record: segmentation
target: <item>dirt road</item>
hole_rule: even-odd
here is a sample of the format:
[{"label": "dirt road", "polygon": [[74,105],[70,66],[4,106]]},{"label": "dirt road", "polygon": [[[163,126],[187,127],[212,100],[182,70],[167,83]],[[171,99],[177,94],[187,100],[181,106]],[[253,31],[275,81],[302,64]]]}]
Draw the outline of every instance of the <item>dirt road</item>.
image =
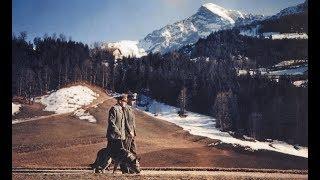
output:
[{"label": "dirt road", "polygon": [[13,170],[13,179],[21,179],[25,180],[34,179],[112,179],[116,180],[123,179],[192,179],[190,180],[197,179],[228,179],[232,180],[237,179],[296,179],[308,179],[308,174],[304,172],[297,173],[297,172],[294,173],[290,171],[286,172],[268,171],[264,171],[258,170],[254,171],[228,170],[230,171],[220,170],[209,170],[205,171],[200,169],[201,170],[192,170],[188,171],[180,170],[142,170],[140,174],[126,175],[121,174],[119,170],[113,174],[110,170],[103,174],[95,174],[88,170],[83,170],[69,169],[70,170],[55,169],[39,170],[29,171],[33,169],[25,169],[23,170]]}]

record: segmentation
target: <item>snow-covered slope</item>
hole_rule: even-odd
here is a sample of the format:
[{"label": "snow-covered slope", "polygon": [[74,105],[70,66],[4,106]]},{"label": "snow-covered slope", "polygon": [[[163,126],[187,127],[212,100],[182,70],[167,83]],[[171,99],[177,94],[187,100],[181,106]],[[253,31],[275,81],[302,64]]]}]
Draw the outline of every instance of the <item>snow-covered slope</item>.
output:
[{"label": "snow-covered slope", "polygon": [[308,71],[308,66],[302,66],[298,67],[289,69],[285,69],[281,70],[271,71],[265,75],[279,75],[277,76],[286,75],[302,75]]},{"label": "snow-covered slope", "polygon": [[241,29],[240,32],[241,35],[246,36],[258,38],[273,39],[273,40],[286,39],[308,39],[308,34],[306,33],[285,33],[273,32],[269,32],[259,33],[259,29],[260,27],[258,24],[256,27],[249,29]]},{"label": "snow-covered slope", "polygon": [[161,103],[144,96],[143,101],[145,101],[148,99],[149,103],[145,102],[141,103],[148,106],[148,112],[145,111],[146,107],[140,106],[137,108],[152,116],[155,114],[158,114],[157,118],[173,123],[181,127],[192,134],[206,137],[219,140],[223,143],[231,144],[234,146],[241,146],[248,150],[254,151],[257,150],[265,150],[274,151],[282,153],[308,158],[308,147],[294,146],[281,141],[273,140],[269,142],[266,142],[254,140],[249,141],[232,137],[228,132],[222,132],[215,127],[216,120],[212,117],[207,116],[191,112],[187,112],[188,116],[185,118],[180,118],[178,114],[179,109],[178,108]]},{"label": "snow-covered slope", "polygon": [[284,9],[275,15],[268,17],[260,18],[260,21],[254,20],[250,21],[250,17],[244,19],[240,22],[236,22],[236,28],[240,29],[240,34],[245,36],[249,36],[258,38],[281,39],[308,39],[307,23],[308,13],[308,5],[307,0],[306,2],[290,7]]},{"label": "snow-covered slope", "polygon": [[157,53],[155,52],[165,53],[177,49],[181,48],[183,46],[197,42],[200,38],[204,38],[213,32],[218,30],[230,28],[234,26],[235,22],[239,18],[244,18],[244,16],[241,12],[232,10],[228,10],[212,3],[208,3],[201,6],[197,12],[197,13],[188,18],[170,25],[168,25],[147,35],[144,39],[140,40],[138,45],[142,48],[148,52]]},{"label": "snow-covered slope", "polygon": [[[259,24],[261,21],[275,19],[292,14],[302,13],[306,11],[308,7],[308,2],[306,2],[295,6],[284,9],[274,16],[268,17],[261,15],[245,14],[235,10],[229,10],[212,3],[208,3],[201,6],[196,13],[188,18],[166,26],[160,29],[153,31],[144,38],[138,41],[123,41],[112,43],[106,43],[103,47],[112,51],[117,59],[120,59],[125,56],[141,57],[149,53],[156,53],[158,52],[162,54],[175,50],[187,45],[196,43],[201,38],[205,38],[213,32],[234,27],[250,26],[251,28],[241,29],[241,33],[244,35],[258,37]],[[287,35],[275,36],[274,39],[285,38],[301,38],[305,39],[308,37],[304,34],[299,36],[295,35]]]},{"label": "snow-covered slope", "polygon": [[239,24],[246,24],[258,19],[260,19],[264,16],[247,15],[235,10],[229,10],[212,3],[208,3],[201,6],[195,14],[190,17],[172,24],[166,26],[160,29],[154,31],[149,34],[144,38],[138,41],[122,41],[114,43],[106,43],[103,47],[108,49],[112,51],[116,57],[120,59],[124,56],[131,56],[140,57],[146,55],[146,53],[155,53],[159,52],[163,54],[164,53],[174,50],[176,50],[186,45],[192,44],[196,42],[201,38],[205,38],[213,32],[220,30],[234,27],[236,23]]},{"label": "snow-covered slope", "polygon": [[289,60],[283,61],[273,66],[277,67],[281,67],[290,66],[301,64],[306,64],[308,63],[308,59],[300,59],[296,60]]},{"label": "snow-covered slope", "polygon": [[238,18],[235,22],[235,26],[240,27],[238,26],[242,26],[254,23],[259,21],[263,21],[265,19],[269,18],[268,16],[260,15],[256,15],[249,13],[251,14],[243,14],[243,18]]},{"label": "snow-covered slope", "polygon": [[99,95],[94,92],[89,88],[85,86],[77,85],[78,86],[74,86],[60,89],[48,95],[42,96],[43,97],[36,98],[36,101],[41,103],[45,105],[46,106],[45,111],[52,111],[58,114],[72,112],[85,105],[86,105],[90,104],[93,100],[97,98]]},{"label": "snow-covered slope", "polygon": [[301,13],[307,10],[308,8],[308,0],[306,0],[304,3],[296,5],[296,6],[289,7],[282,10],[280,12],[270,18],[279,18],[283,16],[287,16],[288,15]]},{"label": "snow-covered slope", "polygon": [[283,33],[281,34],[275,34],[271,35],[271,39],[308,39],[308,35],[305,33]]}]

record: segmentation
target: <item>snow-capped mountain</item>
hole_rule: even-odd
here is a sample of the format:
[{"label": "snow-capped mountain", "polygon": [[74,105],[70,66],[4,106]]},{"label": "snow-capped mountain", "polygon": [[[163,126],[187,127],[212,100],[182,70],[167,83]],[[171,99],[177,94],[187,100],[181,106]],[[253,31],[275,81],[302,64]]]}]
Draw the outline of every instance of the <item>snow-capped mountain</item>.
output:
[{"label": "snow-capped mountain", "polygon": [[185,45],[192,44],[196,42],[200,38],[204,38],[213,32],[223,29],[232,28],[238,18],[244,18],[244,16],[241,12],[232,10],[228,10],[221,7],[212,3],[208,3],[201,6],[197,13],[188,18],[170,25],[168,25],[147,35],[144,39],[140,40],[138,45],[144,49],[148,52],[157,53],[155,52],[165,53],[179,48]]},{"label": "snow-capped mountain", "polygon": [[308,5],[306,0],[304,3],[299,4],[295,6],[289,7],[282,10],[278,13],[272,16],[263,18],[259,21],[252,21],[252,23],[244,24],[245,20],[242,20],[242,24],[236,22],[236,28],[240,29],[240,34],[245,36],[249,36],[258,38],[279,39],[308,39],[308,29],[307,31],[308,23],[307,25],[308,19]]},{"label": "snow-capped mountain", "polygon": [[306,0],[304,3],[296,5],[296,6],[289,7],[282,10],[280,12],[270,18],[279,18],[283,16],[287,16],[288,15],[301,13],[305,12],[308,8],[308,0]]},{"label": "snow-capped mountain", "polygon": [[[145,38],[139,41],[122,41],[114,43],[108,43],[103,46],[106,48],[116,50],[117,57],[120,58],[127,55],[127,51],[130,56],[142,57],[145,53],[156,53],[158,52],[162,54],[178,49],[186,45],[195,43],[201,38],[205,38],[211,33],[219,30],[231,28],[235,26],[236,22],[240,24],[245,23],[240,20],[251,21],[261,18],[261,16],[247,15],[235,10],[228,10],[212,3],[208,3],[201,6],[195,14],[188,18],[154,31],[146,36]],[[117,53],[121,52],[121,54]]]},{"label": "snow-capped mountain", "polygon": [[251,14],[244,14],[244,18],[238,18],[235,23],[235,26],[242,26],[254,23],[259,21],[263,21],[263,20],[268,18],[268,16],[260,15],[254,15],[250,13]]}]

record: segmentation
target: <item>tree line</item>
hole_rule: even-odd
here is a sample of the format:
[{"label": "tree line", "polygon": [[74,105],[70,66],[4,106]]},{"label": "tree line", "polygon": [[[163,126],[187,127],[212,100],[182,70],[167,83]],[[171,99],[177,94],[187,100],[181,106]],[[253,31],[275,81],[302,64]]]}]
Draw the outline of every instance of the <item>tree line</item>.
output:
[{"label": "tree line", "polygon": [[[91,49],[85,44],[66,39],[63,35],[45,36],[41,38],[35,38],[33,44],[26,41],[26,34],[22,33],[18,36],[12,35],[12,96],[23,96],[28,98],[40,95],[72,82],[85,81],[120,93],[129,91],[148,93],[151,97],[174,106],[181,105],[181,111],[190,110],[196,112],[213,116],[217,118],[216,126],[224,131],[232,131],[253,136],[257,138],[273,138],[301,144],[307,144],[307,94],[307,88],[296,88],[286,78],[282,79],[277,83],[258,75],[254,76],[237,76],[234,57],[242,52],[241,48],[236,46],[228,48],[223,46],[219,49],[213,49],[218,46],[212,39],[220,39],[219,43],[225,42],[223,32],[219,32],[215,35],[211,35],[208,41],[200,40],[191,52],[198,53],[191,56],[182,50],[169,53],[164,55],[152,54],[139,58],[126,58],[116,61],[111,53],[103,49],[96,43]],[[233,39],[231,34],[228,41],[241,41],[241,39]],[[257,63],[253,57],[251,63]]]},{"label": "tree line", "polygon": [[58,37],[55,35],[50,36],[46,35],[42,38],[36,37],[32,43],[26,41],[27,34],[23,32],[18,35],[19,36],[13,35],[12,40],[12,95],[23,96],[28,98],[46,93],[50,90],[56,89],[71,82],[80,81],[87,81],[105,87],[108,81],[107,71],[111,69],[101,63],[101,59],[114,59],[112,55],[107,52],[97,51],[98,46],[90,48],[85,44],[71,40],[67,40],[63,34]]}]

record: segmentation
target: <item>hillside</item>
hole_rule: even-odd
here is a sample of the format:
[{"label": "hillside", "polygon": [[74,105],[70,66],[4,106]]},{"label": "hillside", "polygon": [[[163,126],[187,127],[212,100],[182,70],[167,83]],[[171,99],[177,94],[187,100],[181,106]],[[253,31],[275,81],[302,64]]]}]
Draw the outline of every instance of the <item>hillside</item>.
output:
[{"label": "hillside", "polygon": [[[55,116],[32,121],[13,124],[12,129],[12,157],[13,167],[72,167],[79,166],[86,167],[94,161],[97,151],[106,145],[105,132],[106,134],[107,113],[110,107],[115,104],[115,100],[110,97],[102,90],[97,87],[85,85],[99,95],[94,104],[94,102],[83,108],[97,120],[96,122],[91,122],[80,120],[79,117],[72,114],[58,114]],[[175,125],[148,115],[140,111],[136,110],[137,135],[138,153],[141,158],[141,166],[146,167],[230,167],[253,168],[292,169],[307,169],[307,159],[278,153],[265,151],[253,152],[244,151],[238,148],[228,146],[224,147],[210,147],[207,145],[217,140],[192,135]]]}]

